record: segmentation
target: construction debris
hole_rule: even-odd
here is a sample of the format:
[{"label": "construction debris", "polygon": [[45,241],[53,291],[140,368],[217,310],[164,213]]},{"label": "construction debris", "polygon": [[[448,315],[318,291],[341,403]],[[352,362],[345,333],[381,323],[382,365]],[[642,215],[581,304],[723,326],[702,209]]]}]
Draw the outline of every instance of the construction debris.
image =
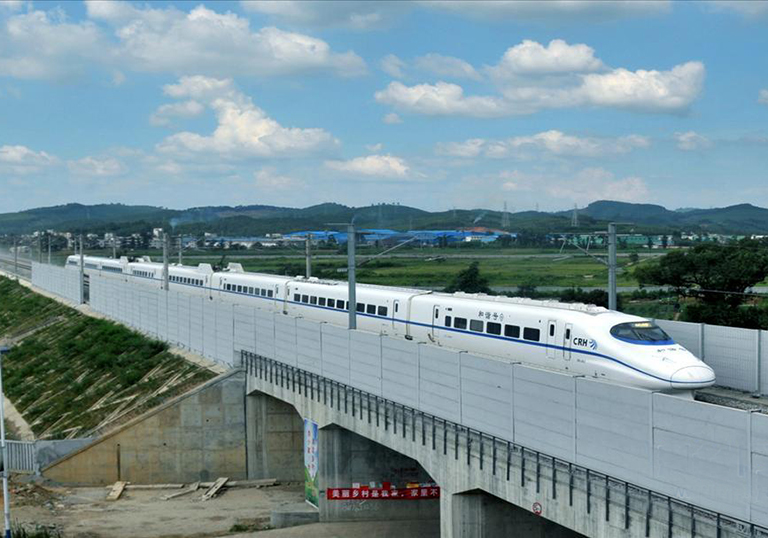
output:
[{"label": "construction debris", "polygon": [[161,498],[164,500],[168,500],[186,495],[187,494],[195,492],[200,488],[200,482],[195,482],[188,488],[181,491],[166,495]]},{"label": "construction debris", "polygon": [[227,482],[230,479],[227,477],[220,477],[211,485],[201,498],[202,502],[208,500],[214,497],[219,491]]},{"label": "construction debris", "polygon": [[124,481],[117,481],[112,487],[109,493],[106,498],[107,501],[115,501],[119,499],[124,490],[128,483]]}]

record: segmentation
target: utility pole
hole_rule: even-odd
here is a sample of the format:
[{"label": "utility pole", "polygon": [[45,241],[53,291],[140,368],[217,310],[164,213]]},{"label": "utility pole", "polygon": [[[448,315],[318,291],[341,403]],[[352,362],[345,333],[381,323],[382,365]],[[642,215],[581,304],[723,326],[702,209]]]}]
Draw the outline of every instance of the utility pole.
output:
[{"label": "utility pole", "polygon": [[39,235],[38,236],[38,263],[42,263],[42,234],[41,234]]},{"label": "utility pole", "polygon": [[180,235],[178,239],[178,265],[181,266],[183,262],[182,258],[183,254],[182,252],[183,246],[183,237]]},{"label": "utility pole", "polygon": [[51,236],[49,233],[47,243],[48,253],[47,262],[49,266],[51,263],[51,254],[52,250],[51,243]]},{"label": "utility pole", "polygon": [[18,240],[15,236],[14,239],[14,273],[16,277],[18,281]]},{"label": "utility pole", "polygon": [[617,250],[616,223],[608,223],[608,259],[609,279],[608,283],[609,305],[609,309],[614,311],[617,310],[617,287],[616,283],[617,269]]},{"label": "utility pole", "polygon": [[169,261],[168,257],[169,243],[169,237],[167,233],[163,231],[163,288],[165,291],[169,291]]},{"label": "utility pole", "polygon": [[354,223],[350,223],[347,228],[348,258],[348,291],[349,305],[348,312],[349,318],[348,329],[356,329],[356,298],[355,249],[356,235]]},{"label": "utility pole", "polygon": [[312,276],[311,259],[311,234],[307,233],[305,244],[306,269],[306,278],[308,279]]},{"label": "utility pole", "polygon": [[112,239],[112,258],[115,259],[116,259],[116,237],[113,232]]},{"label": "utility pole", "polygon": [[2,473],[4,521],[5,538],[11,538],[10,504],[8,482],[8,467],[9,461],[5,433],[4,416],[4,394],[2,384],[2,361],[4,356],[10,349],[4,345],[0,343],[0,449],[2,453],[3,472]]},{"label": "utility pole", "polygon": [[80,304],[85,304],[85,284],[84,261],[84,251],[83,236],[81,233],[80,238],[80,300]]}]

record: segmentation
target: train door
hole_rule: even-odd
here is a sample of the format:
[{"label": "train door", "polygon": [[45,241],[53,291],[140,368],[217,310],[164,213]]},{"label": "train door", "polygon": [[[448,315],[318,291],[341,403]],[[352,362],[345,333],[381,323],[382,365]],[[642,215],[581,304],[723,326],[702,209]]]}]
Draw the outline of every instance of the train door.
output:
[{"label": "train door", "polygon": [[398,300],[394,300],[393,302],[391,315],[392,317],[392,325],[393,329],[397,330],[397,321],[399,313],[400,301]]},{"label": "train door", "polygon": [[548,324],[546,336],[547,348],[547,357],[552,359],[557,358],[558,354],[558,350],[557,348],[558,344],[556,341],[556,332],[557,327],[556,321],[550,320]]},{"label": "train door", "polygon": [[441,309],[440,305],[434,305],[433,308],[432,323],[432,327],[431,331],[430,338],[433,342],[437,342],[438,338],[437,331],[439,327],[439,318]]},{"label": "train door", "polygon": [[571,357],[572,333],[572,324],[568,323],[565,324],[565,328],[563,336],[563,357],[565,361],[570,361]]}]

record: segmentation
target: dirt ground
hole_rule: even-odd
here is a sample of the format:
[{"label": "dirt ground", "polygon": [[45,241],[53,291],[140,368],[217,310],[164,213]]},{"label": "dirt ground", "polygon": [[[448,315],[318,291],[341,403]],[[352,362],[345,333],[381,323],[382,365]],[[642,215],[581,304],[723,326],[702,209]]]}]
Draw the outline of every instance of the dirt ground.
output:
[{"label": "dirt ground", "polygon": [[126,490],[118,501],[110,502],[105,500],[109,488],[67,488],[29,484],[11,484],[11,514],[14,521],[31,527],[44,526],[57,529],[67,538],[204,538],[224,536],[242,538],[255,536],[269,538],[398,538],[439,536],[439,530],[434,522],[373,522],[316,524],[293,528],[269,530],[270,510],[281,506],[303,502],[303,484],[284,485],[262,488],[232,488],[212,500],[200,501],[201,492],[166,501],[160,499],[172,490]]}]

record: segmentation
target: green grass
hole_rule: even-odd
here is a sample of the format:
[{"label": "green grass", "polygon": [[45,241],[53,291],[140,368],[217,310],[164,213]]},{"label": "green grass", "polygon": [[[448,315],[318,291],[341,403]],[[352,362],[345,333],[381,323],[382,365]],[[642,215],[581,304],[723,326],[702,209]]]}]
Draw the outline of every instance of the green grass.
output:
[{"label": "green grass", "polygon": [[[29,423],[38,438],[73,437],[86,434],[110,416],[121,415],[125,418],[153,407],[165,400],[211,378],[213,374],[170,353],[165,343],[148,338],[113,322],[87,317],[70,308],[36,294],[15,282],[0,277],[0,334],[27,334],[12,349],[3,362],[6,393]],[[167,381],[178,374],[178,380],[159,392]],[[33,332],[35,327],[44,327]]]}]

